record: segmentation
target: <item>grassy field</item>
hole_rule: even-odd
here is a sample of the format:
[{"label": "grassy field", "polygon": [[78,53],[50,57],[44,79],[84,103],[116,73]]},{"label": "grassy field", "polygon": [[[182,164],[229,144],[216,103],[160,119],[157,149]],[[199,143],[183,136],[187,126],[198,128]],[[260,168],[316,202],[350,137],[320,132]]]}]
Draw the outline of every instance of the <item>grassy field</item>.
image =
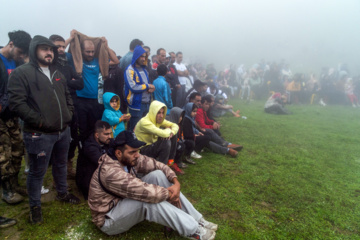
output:
[{"label": "grassy field", "polygon": [[[359,131],[360,110],[342,106],[297,105],[287,107],[295,114],[286,116],[281,116],[265,114],[263,110],[264,102],[254,102],[250,104],[232,102],[247,119],[238,119],[228,116],[221,118],[223,136],[230,142],[241,144],[245,147],[236,159],[207,152],[202,153],[203,157],[196,166],[191,166],[185,170],[186,174],[179,177],[182,187],[182,191],[208,220],[218,223],[217,239],[360,239],[360,162]],[[55,194],[52,188],[50,193],[43,196],[43,206],[44,224],[40,226],[33,226],[28,223],[28,201],[15,206],[10,206],[0,201],[0,215],[16,218],[19,222],[16,226],[0,231],[0,239],[164,239],[163,227],[153,223],[144,222],[137,225],[128,232],[117,236],[109,237],[101,233],[91,222],[90,212],[86,203],[76,206],[53,201]],[[53,185],[49,170],[44,184],[48,187]],[[172,233],[169,239],[183,239],[176,233]],[[21,176],[21,184],[25,183],[25,176]]]}]

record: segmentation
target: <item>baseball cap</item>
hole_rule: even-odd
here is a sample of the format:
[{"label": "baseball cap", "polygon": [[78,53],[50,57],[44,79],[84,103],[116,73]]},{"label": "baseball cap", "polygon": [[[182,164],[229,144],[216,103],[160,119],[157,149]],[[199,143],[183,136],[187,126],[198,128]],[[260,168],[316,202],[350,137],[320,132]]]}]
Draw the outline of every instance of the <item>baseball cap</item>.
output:
[{"label": "baseball cap", "polygon": [[124,131],[120,132],[112,143],[112,148],[117,148],[115,147],[120,146],[126,144],[133,148],[139,148],[145,145],[146,145],[146,143],[138,140],[134,132],[129,130]]}]

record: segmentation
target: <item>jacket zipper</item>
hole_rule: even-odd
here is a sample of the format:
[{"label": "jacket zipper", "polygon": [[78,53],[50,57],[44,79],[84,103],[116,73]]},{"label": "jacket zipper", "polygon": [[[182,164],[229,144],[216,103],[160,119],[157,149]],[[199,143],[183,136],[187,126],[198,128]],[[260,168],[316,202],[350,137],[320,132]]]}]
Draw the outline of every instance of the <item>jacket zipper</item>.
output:
[{"label": "jacket zipper", "polygon": [[[50,81],[55,95],[56,97],[57,102],[59,107],[60,117],[61,122],[61,126],[60,130],[64,129],[63,128],[63,119],[61,107],[60,102],[58,96],[56,92],[52,81],[53,81],[53,78],[55,74],[58,71],[56,70],[55,70],[51,77]],[[41,72],[45,75],[41,68],[39,68]]]}]

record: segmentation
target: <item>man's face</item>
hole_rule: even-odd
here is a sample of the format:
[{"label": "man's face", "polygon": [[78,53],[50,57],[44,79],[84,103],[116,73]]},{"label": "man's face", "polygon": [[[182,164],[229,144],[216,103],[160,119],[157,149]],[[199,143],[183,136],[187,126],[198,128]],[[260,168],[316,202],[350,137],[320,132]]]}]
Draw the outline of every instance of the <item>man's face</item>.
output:
[{"label": "man's face", "polygon": [[89,41],[84,41],[84,48],[82,50],[82,55],[84,60],[89,62],[93,60],[94,58],[95,51],[95,47],[93,43],[94,42],[87,40]]},{"label": "man's face", "polygon": [[175,61],[176,56],[175,53],[171,53],[170,56],[171,54],[171,58],[170,62],[172,63],[176,62]]},{"label": "man's face", "polygon": [[166,51],[165,50],[161,50],[160,53],[160,55],[157,55],[158,62],[161,63],[165,63],[166,59]]},{"label": "man's face", "polygon": [[[119,150],[116,150],[115,153],[118,158],[118,159],[123,165],[133,167],[137,165],[138,161],[138,157],[140,156],[139,152],[139,148],[133,148],[127,145],[125,145],[124,153]],[[120,158],[120,160],[118,156],[122,156]]]},{"label": "man's face", "polygon": [[144,53],[136,60],[136,64],[140,65],[141,66],[145,65],[146,54],[148,54],[146,52]]},{"label": "man's face", "polygon": [[194,100],[192,102],[199,108],[201,105],[201,96],[196,96]]},{"label": "man's face", "polygon": [[45,45],[39,45],[36,50],[36,52],[37,60],[40,65],[47,66],[51,65],[52,62],[54,58],[54,54],[53,49],[51,46]]},{"label": "man's face", "polygon": [[25,56],[24,51],[20,48],[17,47],[12,44],[12,42],[10,42],[12,47],[10,51],[10,59],[12,59],[16,61],[23,60]]},{"label": "man's face", "polygon": [[107,129],[103,129],[102,131],[98,132],[95,133],[95,138],[98,142],[99,144],[108,145],[110,142],[112,130],[111,128]]},{"label": "man's face", "polygon": [[60,55],[64,55],[65,53],[65,42],[61,41],[56,41],[52,43],[58,47],[57,51],[58,49],[58,54]]},{"label": "man's face", "polygon": [[164,108],[161,108],[157,114],[156,117],[156,122],[159,124],[163,122],[164,118]]},{"label": "man's face", "polygon": [[150,56],[150,49],[146,48],[144,48],[145,52],[146,50],[147,56]]},{"label": "man's face", "polygon": [[165,59],[165,65],[168,65],[170,61],[170,57],[169,57]]},{"label": "man's face", "polygon": [[178,54],[178,56],[176,58],[177,63],[181,63],[183,59],[183,55],[182,54]]},{"label": "man's face", "polygon": [[210,107],[210,103],[206,101],[202,104],[203,111],[204,110],[206,113],[208,111]]}]

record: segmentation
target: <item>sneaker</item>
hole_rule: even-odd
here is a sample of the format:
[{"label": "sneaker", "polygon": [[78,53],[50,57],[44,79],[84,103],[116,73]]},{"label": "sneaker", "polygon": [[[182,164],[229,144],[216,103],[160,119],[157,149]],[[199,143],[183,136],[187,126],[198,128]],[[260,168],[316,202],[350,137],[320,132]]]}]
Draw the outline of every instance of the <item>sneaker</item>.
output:
[{"label": "sneaker", "polygon": [[198,154],[194,151],[193,151],[190,156],[193,158],[198,159],[202,158],[202,156]]},{"label": "sneaker", "polygon": [[170,167],[174,164],[174,160],[173,159],[169,159],[167,165]]},{"label": "sneaker", "polygon": [[178,164],[178,167],[181,168],[187,168],[188,166],[188,165],[182,162]]},{"label": "sneaker", "polygon": [[244,146],[235,144],[231,144],[226,147],[230,148],[235,149],[239,151],[243,149],[243,147]]},{"label": "sneaker", "polygon": [[185,157],[183,161],[190,164],[196,164],[196,162],[189,157]]},{"label": "sneaker", "polygon": [[34,206],[36,207],[31,207],[30,212],[30,222],[33,224],[41,224],[43,221],[42,213],[41,208],[41,206]]},{"label": "sneaker", "polygon": [[215,231],[218,229],[218,225],[211,222],[207,221],[202,217],[199,221],[199,224],[205,228]]},{"label": "sneaker", "polygon": [[9,227],[16,224],[18,222],[14,219],[7,218],[0,216],[0,228],[4,228]]},{"label": "sneaker", "polygon": [[236,157],[238,154],[239,153],[235,150],[231,148],[230,147],[228,151],[229,155],[233,156],[231,157]]},{"label": "sneaker", "polygon": [[177,163],[175,163],[170,167],[177,175],[182,175],[186,173],[178,167]]},{"label": "sneaker", "polygon": [[42,185],[41,191],[41,195],[43,195],[49,192],[49,189],[47,189],[43,186]]},{"label": "sneaker", "polygon": [[189,236],[185,236],[189,239],[202,240],[211,240],[215,239],[215,237],[216,233],[214,231],[205,228],[200,225],[199,225],[195,233]]},{"label": "sneaker", "polygon": [[57,200],[68,203],[74,204],[78,204],[80,203],[80,199],[73,195],[74,194],[68,193],[67,193],[60,195],[59,193],[56,197]]},{"label": "sneaker", "polygon": [[25,198],[21,196],[21,195],[16,192],[10,192],[10,191],[5,193],[4,189],[3,192],[2,198],[6,203],[11,204],[17,204],[23,201],[24,199]]}]

